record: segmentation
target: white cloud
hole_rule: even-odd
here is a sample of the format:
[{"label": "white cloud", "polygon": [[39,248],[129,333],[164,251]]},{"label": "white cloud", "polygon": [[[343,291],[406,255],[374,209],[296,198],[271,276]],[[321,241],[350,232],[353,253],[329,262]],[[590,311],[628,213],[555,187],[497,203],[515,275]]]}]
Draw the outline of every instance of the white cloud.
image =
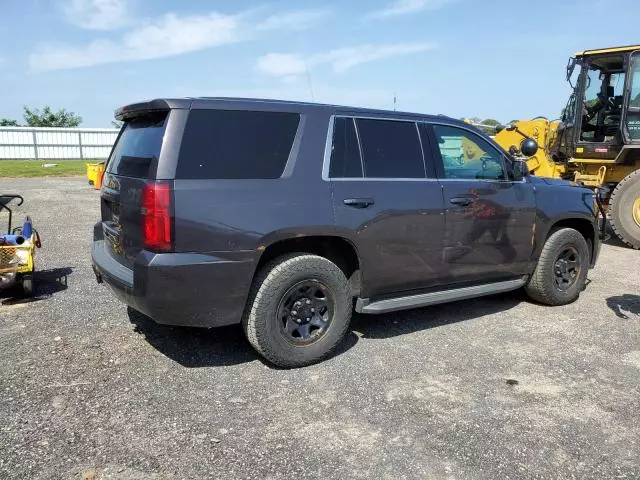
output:
[{"label": "white cloud", "polygon": [[[118,39],[97,39],[85,45],[76,46],[55,44],[41,44],[29,57],[29,66],[32,71],[45,71],[77,68],[117,62],[144,60],[172,56],[257,38],[268,31],[281,30],[287,31],[303,29],[329,14],[329,10],[297,10],[270,16],[263,20],[257,20],[257,14],[265,10],[260,8],[247,10],[234,15],[213,12],[201,15],[181,16],[171,12],[127,31]],[[126,4],[124,0],[73,0],[71,4],[88,5]]]},{"label": "white cloud", "polygon": [[367,16],[374,18],[385,18],[415,13],[427,10],[436,10],[454,2],[455,0],[395,0],[385,8],[381,10],[373,12]]},{"label": "white cloud", "polygon": [[365,45],[343,48],[308,56],[296,54],[270,53],[259,58],[256,64],[256,69],[262,73],[270,76],[283,77],[303,74],[307,68],[320,65],[328,65],[336,73],[343,73],[359,65],[394,57],[424,52],[436,48],[432,43],[399,43],[398,44],[376,45]]},{"label": "white cloud", "polygon": [[63,7],[63,11],[68,21],[74,25],[84,29],[95,30],[110,30],[119,28],[125,26],[130,23],[129,8],[128,0],[67,0]]},{"label": "white cloud", "polygon": [[283,77],[300,75],[305,72],[306,67],[304,59],[300,55],[292,54],[270,53],[261,57],[257,60],[256,67],[260,72],[266,74],[266,75]]},{"label": "white cloud", "polygon": [[307,28],[330,15],[330,11],[325,9],[312,9],[310,10],[301,10],[271,15],[258,25],[257,30],[276,30],[280,29],[295,30],[302,30]]},{"label": "white cloud", "polygon": [[174,14],[167,14],[154,22],[126,33],[120,41],[96,40],[85,46],[78,47],[58,46],[45,46],[29,56],[29,66],[34,71],[41,71],[78,68],[108,63],[151,59],[177,55],[236,42],[243,39],[238,17],[212,13],[207,15],[181,17]]}]

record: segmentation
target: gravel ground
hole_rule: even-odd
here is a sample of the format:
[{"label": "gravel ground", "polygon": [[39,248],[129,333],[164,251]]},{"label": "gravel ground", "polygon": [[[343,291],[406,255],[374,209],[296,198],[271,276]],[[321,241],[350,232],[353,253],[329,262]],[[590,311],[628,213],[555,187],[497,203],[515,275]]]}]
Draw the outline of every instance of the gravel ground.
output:
[{"label": "gravel ground", "polygon": [[598,267],[590,273],[590,283],[576,304],[553,309],[529,303],[518,293],[376,317],[355,316],[351,332],[338,355],[317,366],[289,371],[275,369],[260,361],[237,326],[209,331],[163,327],[128,312],[105,287],[95,284],[89,259],[92,226],[99,214],[98,195],[79,178],[0,180],[0,191],[23,193],[27,202],[18,210],[30,213],[44,240],[38,259],[39,294],[35,302],[19,303],[3,293],[0,309],[0,478],[166,479],[183,478],[391,478],[640,478],[640,253],[613,243],[604,246]]}]

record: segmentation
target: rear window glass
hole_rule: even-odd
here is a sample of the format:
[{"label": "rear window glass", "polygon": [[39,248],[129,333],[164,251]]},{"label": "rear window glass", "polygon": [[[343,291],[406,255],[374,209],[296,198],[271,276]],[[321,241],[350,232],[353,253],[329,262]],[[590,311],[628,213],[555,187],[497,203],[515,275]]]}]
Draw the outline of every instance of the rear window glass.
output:
[{"label": "rear window glass", "polygon": [[424,178],[426,174],[420,139],[415,122],[368,119],[356,119],[357,127],[361,142],[365,173],[365,177],[376,178]]},{"label": "rear window glass", "polygon": [[294,141],[301,115],[297,113],[246,111],[208,110],[192,110],[189,115],[182,143],[176,175],[177,179],[276,179],[282,175]]},{"label": "rear window glass", "polygon": [[166,125],[167,113],[163,113],[134,118],[126,122],[108,162],[107,171],[117,175],[145,178],[150,178],[152,166],[156,164],[159,157]]},{"label": "rear window glass", "polygon": [[330,178],[360,178],[363,176],[361,158],[353,118],[347,118],[337,117],[334,124],[333,139],[330,164]]}]

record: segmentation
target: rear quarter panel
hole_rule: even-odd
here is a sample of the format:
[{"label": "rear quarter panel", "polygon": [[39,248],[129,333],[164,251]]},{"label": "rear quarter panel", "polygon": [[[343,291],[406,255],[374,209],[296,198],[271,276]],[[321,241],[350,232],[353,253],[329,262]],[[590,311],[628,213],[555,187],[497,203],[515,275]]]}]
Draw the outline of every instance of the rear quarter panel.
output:
[{"label": "rear quarter panel", "polygon": [[214,252],[232,259],[258,258],[262,250],[270,244],[283,239],[316,234],[331,234],[335,228],[330,184],[321,180],[321,174],[329,113],[302,114],[301,122],[282,178],[273,180],[175,180],[175,247],[177,252]]}]

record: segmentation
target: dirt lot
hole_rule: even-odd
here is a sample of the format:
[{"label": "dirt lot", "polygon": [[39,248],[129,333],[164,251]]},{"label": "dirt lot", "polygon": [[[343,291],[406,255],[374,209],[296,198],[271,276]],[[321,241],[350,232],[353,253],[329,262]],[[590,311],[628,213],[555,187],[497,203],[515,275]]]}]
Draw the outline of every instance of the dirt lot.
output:
[{"label": "dirt lot", "polygon": [[577,304],[552,309],[530,303],[519,293],[377,317],[355,316],[350,335],[337,356],[314,367],[289,371],[277,370],[260,361],[243,336],[240,326],[209,331],[163,327],[131,314],[92,278],[89,256],[92,226],[98,215],[98,195],[80,179],[1,179],[0,191],[23,193],[27,201],[20,211],[30,213],[44,240],[38,261],[39,296],[31,303],[16,302],[3,293],[0,309],[0,478],[170,479],[177,478],[390,478],[640,478],[640,253],[613,243],[605,245],[598,267],[590,273],[590,283]]}]

